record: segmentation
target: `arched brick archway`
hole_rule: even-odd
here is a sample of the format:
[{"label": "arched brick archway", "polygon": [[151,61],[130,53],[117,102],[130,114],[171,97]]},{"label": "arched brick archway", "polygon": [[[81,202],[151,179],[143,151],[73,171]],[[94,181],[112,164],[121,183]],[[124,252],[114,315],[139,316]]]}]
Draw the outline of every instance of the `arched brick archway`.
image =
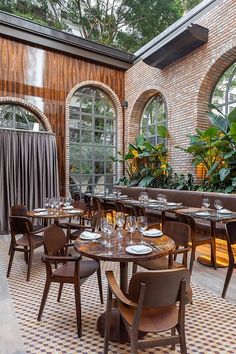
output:
[{"label": "arched brick archway", "polygon": [[69,109],[71,100],[76,91],[81,88],[86,86],[95,87],[105,92],[109,96],[115,107],[117,116],[117,146],[118,150],[122,150],[123,144],[123,116],[122,107],[119,99],[115,92],[108,86],[102,82],[98,81],[88,80],[80,83],[74,86],[69,93],[66,99],[65,126],[65,148],[66,154],[65,158],[66,174],[66,193],[70,192],[69,191],[69,127],[70,111]]},{"label": "arched brick archway", "polygon": [[134,99],[134,104],[129,109],[130,115],[128,112],[127,114],[127,118],[126,122],[129,124],[126,124],[127,128],[128,128],[125,133],[125,147],[127,148],[129,143],[135,141],[135,137],[139,134],[140,130],[140,123],[143,111],[147,103],[153,96],[158,94],[162,96],[165,106],[167,116],[167,120],[168,130],[169,128],[169,124],[168,117],[170,114],[170,106],[168,96],[166,92],[162,88],[156,87],[150,86],[152,87],[146,87],[145,91],[143,91],[140,95],[140,91],[138,94],[136,99]]},{"label": "arched brick archway", "polygon": [[17,105],[22,107],[32,112],[40,122],[41,122],[47,132],[52,132],[51,124],[49,123],[48,119],[44,113],[37,107],[29,102],[28,102],[23,99],[15,97],[0,97],[0,104],[8,104]]},{"label": "arched brick archway", "polygon": [[200,90],[199,88],[197,103],[197,126],[200,128],[206,128],[209,124],[206,112],[208,111],[208,105],[211,99],[211,96],[216,85],[223,74],[228,68],[232,64],[236,61],[236,40],[235,38],[234,43],[230,43],[227,47],[220,48],[215,58],[211,62],[206,73],[201,81]]}]

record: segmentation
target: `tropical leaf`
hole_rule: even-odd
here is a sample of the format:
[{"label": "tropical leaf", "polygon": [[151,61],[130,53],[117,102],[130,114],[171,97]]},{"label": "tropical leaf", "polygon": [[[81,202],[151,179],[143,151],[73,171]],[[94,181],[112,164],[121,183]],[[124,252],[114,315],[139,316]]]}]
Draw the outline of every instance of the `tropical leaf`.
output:
[{"label": "tropical leaf", "polygon": [[138,187],[145,187],[149,185],[155,178],[156,177],[151,176],[147,176],[145,177],[140,181],[138,185],[140,186]]},{"label": "tropical leaf", "polygon": [[227,119],[223,116],[217,115],[212,112],[209,112],[208,115],[210,121],[212,125],[216,127],[220,130],[227,134],[229,129],[229,123]]},{"label": "tropical leaf", "polygon": [[208,106],[210,110],[216,110],[219,114],[225,118],[225,117],[221,110],[215,105],[211,103],[209,103]]},{"label": "tropical leaf", "polygon": [[202,133],[202,137],[205,138],[212,138],[217,137],[219,130],[216,126],[212,126],[210,127],[203,132]]},{"label": "tropical leaf", "polygon": [[158,125],[157,127],[158,135],[162,138],[164,139],[168,137],[169,135],[167,127],[163,125]]},{"label": "tropical leaf", "polygon": [[234,123],[231,123],[230,128],[230,132],[229,133],[232,138],[236,141],[236,122],[232,122]]},{"label": "tropical leaf", "polygon": [[207,170],[206,177],[207,177],[211,176],[217,169],[220,163],[220,161],[216,161],[208,171]]},{"label": "tropical leaf", "polygon": [[233,187],[235,186],[229,186],[224,189],[224,193],[229,193],[233,192],[235,188]]},{"label": "tropical leaf", "polygon": [[225,158],[223,159],[227,159],[226,160],[232,157],[236,154],[236,150],[231,150],[233,151],[227,152],[226,155],[225,153],[223,157]]},{"label": "tropical leaf", "polygon": [[133,159],[134,158],[134,154],[132,152],[128,152],[124,157],[125,160]]},{"label": "tropical leaf", "polygon": [[236,187],[236,177],[235,177],[233,178],[232,179],[232,186]]},{"label": "tropical leaf", "polygon": [[138,135],[136,138],[136,143],[138,147],[142,147],[144,145],[145,137],[142,135]]},{"label": "tropical leaf", "polygon": [[231,168],[222,168],[219,172],[220,180],[223,181],[225,180],[228,175],[229,177],[230,171],[231,173]]},{"label": "tropical leaf", "polygon": [[236,106],[228,115],[228,119],[230,123],[236,122]]}]

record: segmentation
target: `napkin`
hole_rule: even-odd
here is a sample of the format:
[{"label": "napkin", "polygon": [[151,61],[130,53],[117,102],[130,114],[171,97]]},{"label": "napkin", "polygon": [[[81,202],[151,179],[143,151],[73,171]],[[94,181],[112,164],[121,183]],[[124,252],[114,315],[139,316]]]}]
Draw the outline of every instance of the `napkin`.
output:
[{"label": "napkin", "polygon": [[43,211],[35,213],[35,215],[40,216],[40,215],[43,216],[49,214],[47,212]]},{"label": "napkin", "polygon": [[229,214],[233,212],[227,209],[222,209],[217,213],[224,214]]},{"label": "napkin", "polygon": [[142,253],[146,252],[150,250],[150,247],[149,246],[141,245],[135,245],[130,247],[133,251],[138,253]]},{"label": "napkin", "polygon": [[155,229],[151,229],[149,230],[148,230],[142,233],[146,236],[159,236],[163,234],[161,230]]},{"label": "napkin", "polygon": [[92,232],[86,231],[85,231],[81,233],[81,235],[83,238],[92,239],[96,238],[100,238],[100,234]]}]

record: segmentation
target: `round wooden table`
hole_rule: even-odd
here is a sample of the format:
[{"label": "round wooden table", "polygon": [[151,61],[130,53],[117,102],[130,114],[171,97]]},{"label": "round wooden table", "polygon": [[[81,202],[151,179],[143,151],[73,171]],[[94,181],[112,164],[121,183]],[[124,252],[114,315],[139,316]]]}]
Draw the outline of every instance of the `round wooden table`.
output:
[{"label": "round wooden table", "polygon": [[77,217],[83,214],[85,210],[81,209],[75,208],[74,209],[66,210],[61,209],[56,211],[54,210],[49,209],[47,212],[39,212],[34,210],[32,211],[28,211],[26,215],[29,217],[34,218],[42,219],[45,221],[51,220],[54,219],[54,223],[58,223],[58,219],[64,218],[68,218]]},{"label": "round wooden table", "polygon": [[[108,249],[103,244],[104,237],[94,242],[88,242],[78,238],[75,242],[74,246],[76,251],[87,257],[100,261],[100,260],[120,263],[120,287],[123,293],[127,294],[128,284],[128,263],[130,262],[150,260],[168,255],[175,247],[174,241],[166,235],[159,237],[144,237],[143,239],[146,245],[150,243],[152,249],[151,253],[143,255],[134,255],[126,252],[126,248],[129,244],[130,240],[130,235],[127,231],[123,231],[123,239],[118,239],[116,232],[111,237],[113,240],[113,246],[111,249],[112,255],[108,254]],[[128,335],[117,309],[113,309],[112,314],[111,334],[110,339],[116,342],[123,343],[128,341]],[[98,319],[97,324],[97,328],[101,335],[104,336],[105,324],[105,312]],[[134,244],[140,244],[140,235],[138,231],[133,234],[132,240]]]}]

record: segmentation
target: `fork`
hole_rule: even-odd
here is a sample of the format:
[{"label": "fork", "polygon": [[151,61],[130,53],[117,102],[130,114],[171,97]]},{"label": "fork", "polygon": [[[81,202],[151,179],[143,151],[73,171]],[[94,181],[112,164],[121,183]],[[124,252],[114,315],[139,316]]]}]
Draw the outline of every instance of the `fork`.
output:
[{"label": "fork", "polygon": [[162,249],[154,244],[153,243],[149,243],[145,241],[144,244],[152,248],[152,249],[162,251]]}]

